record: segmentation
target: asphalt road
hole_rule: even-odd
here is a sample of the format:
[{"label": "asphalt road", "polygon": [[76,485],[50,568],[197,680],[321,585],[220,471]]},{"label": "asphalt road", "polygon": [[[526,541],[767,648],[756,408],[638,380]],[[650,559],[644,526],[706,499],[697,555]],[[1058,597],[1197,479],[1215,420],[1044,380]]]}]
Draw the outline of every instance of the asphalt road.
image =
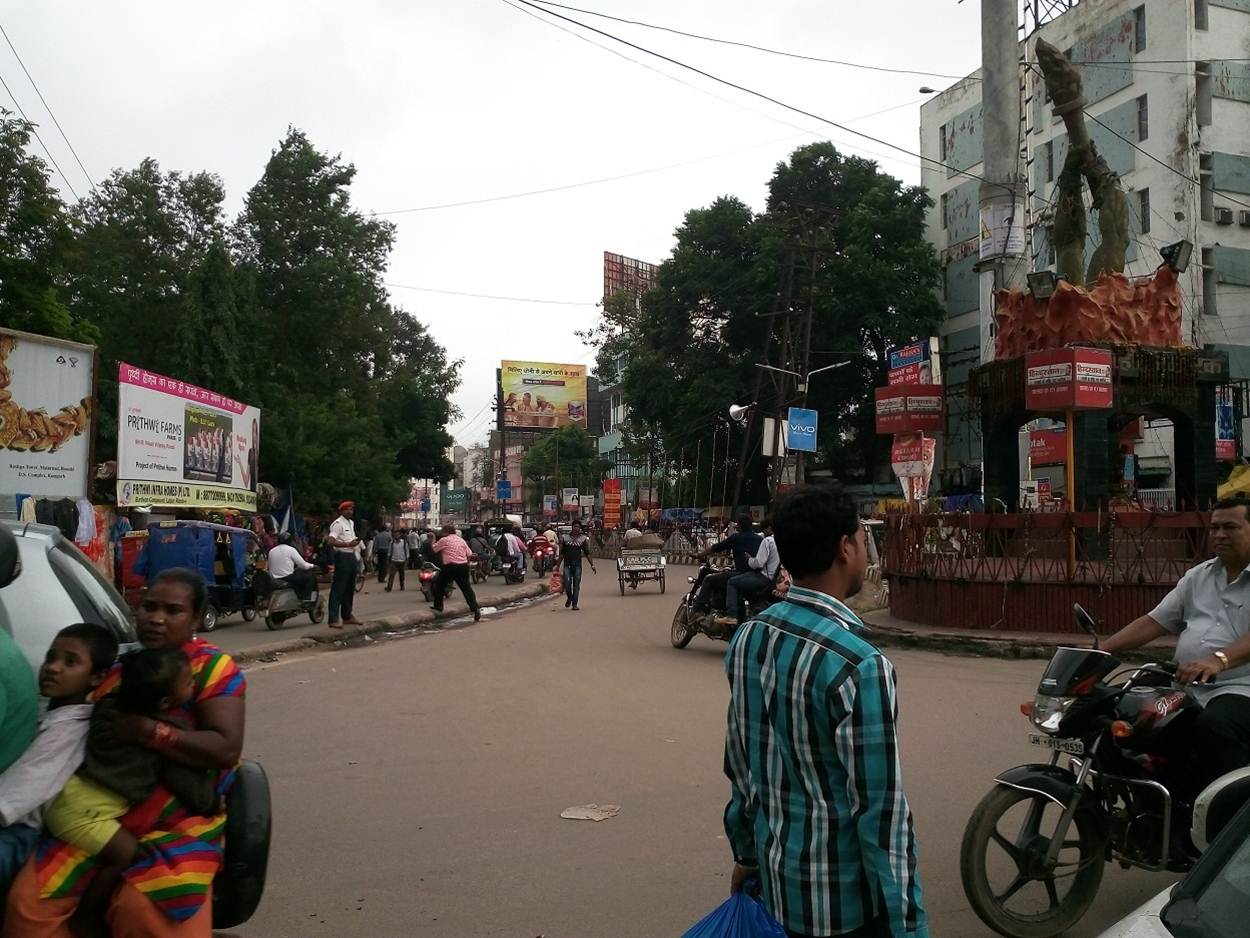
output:
[{"label": "asphalt road", "polygon": [[[386,936],[546,938],[657,938],[677,935],[726,897],[731,859],[720,823],[728,785],[721,772],[726,687],[721,663],[725,644],[699,637],[683,652],[671,648],[667,634],[677,590],[661,598],[653,584],[621,598],[605,561],[597,578],[586,571],[583,611],[574,614],[554,599],[459,628],[342,651],[320,651],[249,669],[247,754],[264,762],[273,783],[275,838],[266,896],[254,920],[236,931],[245,938]],[[997,769],[1035,759],[1017,705],[1033,694],[1043,664],[894,651],[900,685],[905,784],[915,812],[923,885],[935,937],[976,938],[990,934],[970,912],[958,881],[959,844],[964,824]],[[1072,938],[1090,938],[1166,886],[1171,877],[1109,868],[1096,904]],[[563,820],[561,810],[586,803],[620,804],[620,815],[601,822]]]}]

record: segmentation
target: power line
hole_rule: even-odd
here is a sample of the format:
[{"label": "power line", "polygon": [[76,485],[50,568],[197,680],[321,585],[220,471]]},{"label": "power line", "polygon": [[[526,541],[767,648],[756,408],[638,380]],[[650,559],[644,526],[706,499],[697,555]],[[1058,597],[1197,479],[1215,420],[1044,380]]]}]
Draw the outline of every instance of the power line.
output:
[{"label": "power line", "polygon": [[74,158],[93,191],[97,189],[90,173],[86,169],[69,139],[31,74],[25,65],[3,25],[0,23],[0,33],[5,40],[17,61]]},{"label": "power line", "polygon": [[[541,10],[549,15],[573,24],[627,46],[726,86],[761,99],[787,110],[832,126],[852,135],[870,141],[906,155],[943,168],[952,173],[968,177],[1005,190],[1015,192],[1008,186],[993,182],[979,175],[955,167],[940,160],[932,158],[849,127],[844,124],[792,105],[766,94],[723,78],[699,68],[644,47],[579,21],[539,6],[531,0],[516,0],[520,4]],[[503,0],[511,5],[510,0]]]},{"label": "power line", "polygon": [[596,307],[599,303],[558,300],[554,299],[516,297],[510,296],[492,295],[461,291],[457,291],[386,282],[384,286],[393,289],[403,289],[445,295],[511,302],[587,307]]},{"label": "power line", "polygon": [[709,36],[660,25],[619,17],[596,11],[543,0],[538,0],[542,5],[589,15],[629,25],[633,25],[708,42],[747,49],[794,59],[888,73],[961,80],[966,76],[920,70],[881,66],[808,55],[770,48],[744,42]]},{"label": "power line", "polygon": [[20,104],[2,76],[0,74],[0,84],[9,96],[21,117],[26,124],[31,133],[39,143],[48,159],[74,197],[75,201],[79,200],[79,196],[44,142],[33,124],[26,115]]}]

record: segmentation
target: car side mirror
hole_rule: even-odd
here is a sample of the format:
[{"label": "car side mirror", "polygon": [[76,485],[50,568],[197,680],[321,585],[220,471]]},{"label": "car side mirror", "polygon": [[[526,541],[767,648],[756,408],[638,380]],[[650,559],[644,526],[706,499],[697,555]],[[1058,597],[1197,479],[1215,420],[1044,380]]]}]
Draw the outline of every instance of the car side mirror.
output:
[{"label": "car side mirror", "polygon": [[21,572],[21,566],[17,540],[13,533],[5,525],[0,525],[0,588],[4,588],[14,581]]}]

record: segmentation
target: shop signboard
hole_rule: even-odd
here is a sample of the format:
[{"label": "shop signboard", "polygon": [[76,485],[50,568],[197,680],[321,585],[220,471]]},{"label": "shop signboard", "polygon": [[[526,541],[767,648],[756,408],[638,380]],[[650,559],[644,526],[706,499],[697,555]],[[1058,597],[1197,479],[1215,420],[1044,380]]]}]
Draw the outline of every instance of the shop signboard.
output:
[{"label": "shop signboard", "polygon": [[80,498],[87,496],[94,419],[95,347],[12,330],[0,329],[0,491],[8,494],[21,493],[37,497]]},{"label": "shop signboard", "polygon": [[875,389],[876,415],[876,432],[889,434],[928,431],[939,431],[944,429],[944,388],[939,385],[899,385]]},{"label": "shop signboard", "polygon": [[1036,466],[1064,464],[1066,460],[1066,430],[1036,430],[1029,433],[1029,451],[1031,464]]},{"label": "shop signboard", "polygon": [[1235,460],[1237,456],[1235,418],[1232,393],[1232,388],[1223,387],[1217,389],[1215,446],[1217,460],[1226,461]]},{"label": "shop signboard", "polygon": [[119,365],[119,394],[117,496],[118,506],[144,506],[220,508],[255,511],[261,416],[259,409],[206,389],[124,363]]},{"label": "shop signboard", "polygon": [[1046,412],[1108,408],[1112,406],[1112,356],[1109,350],[1077,347],[1045,350],[1031,353],[1026,358],[1025,366],[1026,372],[1025,405],[1028,410]]},{"label": "shop signboard", "polygon": [[504,360],[500,365],[500,405],[502,409],[502,425],[507,428],[548,429],[570,425],[587,427],[587,378],[585,365]]}]

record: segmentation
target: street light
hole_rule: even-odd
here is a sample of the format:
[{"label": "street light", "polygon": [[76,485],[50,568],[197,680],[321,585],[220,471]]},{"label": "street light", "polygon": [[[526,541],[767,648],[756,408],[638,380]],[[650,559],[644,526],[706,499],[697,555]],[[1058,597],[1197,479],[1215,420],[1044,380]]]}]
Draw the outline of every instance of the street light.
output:
[{"label": "street light", "polygon": [[1054,271],[1048,270],[1027,273],[1026,278],[1030,292],[1036,300],[1045,300],[1052,296],[1055,292],[1059,278]]},{"label": "street light", "polygon": [[1176,273],[1183,273],[1187,268],[1191,260],[1194,244],[1187,240],[1183,240],[1166,246],[1160,252],[1163,262]]},{"label": "street light", "polygon": [[798,379],[796,391],[801,394],[806,394],[808,382],[813,375],[848,365],[851,361],[844,361],[809,371],[806,378],[798,372],[769,365],[757,363],[757,367],[768,370],[790,375]]}]

